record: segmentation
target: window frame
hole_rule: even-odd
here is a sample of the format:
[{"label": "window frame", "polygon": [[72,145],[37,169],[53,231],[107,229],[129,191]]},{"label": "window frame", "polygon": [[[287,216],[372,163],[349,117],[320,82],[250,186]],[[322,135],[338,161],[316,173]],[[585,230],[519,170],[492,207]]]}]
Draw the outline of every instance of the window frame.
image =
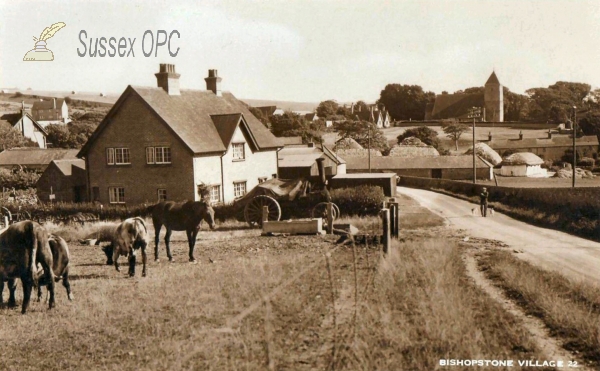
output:
[{"label": "window frame", "polygon": [[[214,184],[216,185],[211,185],[209,191],[209,200],[211,204],[221,203],[221,184]],[[216,192],[216,199],[212,196],[214,196],[214,192]]]},{"label": "window frame", "polygon": [[[108,187],[109,199],[109,203],[112,204],[125,204],[125,187],[117,186],[113,186],[115,187]],[[113,195],[113,191],[115,192]],[[115,196],[117,197],[112,197]]]},{"label": "window frame", "polygon": [[[243,142],[236,142],[238,143],[233,143],[231,144],[232,148],[232,160],[235,161],[244,161],[245,159],[245,143]],[[236,157],[236,148],[239,149],[241,148],[241,157]]]},{"label": "window frame", "polygon": [[108,147],[110,148],[106,148],[106,157],[107,165],[115,165],[115,152],[114,147]]},{"label": "window frame", "polygon": [[[167,201],[167,194],[168,196],[167,189],[165,188],[158,188],[157,191],[157,198],[158,202]],[[164,194],[164,198],[161,197],[161,190]]]},{"label": "window frame", "polygon": [[[147,146],[146,149],[146,164],[152,165],[156,164],[157,165],[167,165],[172,163],[172,154],[170,146]],[[159,156],[161,160],[159,162]]]},{"label": "window frame", "polygon": [[[235,181],[237,182],[233,182],[234,190],[234,198],[237,199],[242,197],[247,194],[247,181]],[[238,195],[238,187],[239,185],[243,185],[243,194]]]},{"label": "window frame", "polygon": [[[117,165],[130,165],[131,163],[131,159],[130,152],[128,147],[115,147],[114,149],[115,155],[115,159],[114,164]],[[119,155],[119,151],[121,151],[122,160],[124,161],[120,162],[118,160]]]}]

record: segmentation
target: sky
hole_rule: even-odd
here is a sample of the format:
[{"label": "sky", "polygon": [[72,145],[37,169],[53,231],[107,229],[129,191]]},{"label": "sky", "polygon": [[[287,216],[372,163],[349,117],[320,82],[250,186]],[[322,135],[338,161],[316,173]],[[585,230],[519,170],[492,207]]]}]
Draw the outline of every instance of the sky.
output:
[{"label": "sky", "polygon": [[[531,87],[546,87],[558,81],[584,82],[600,88],[600,1],[462,0],[379,0],[313,1],[309,0],[213,1],[18,1],[0,0],[0,87],[25,89],[121,93],[127,85],[156,86],[155,74],[161,62],[175,64],[182,89],[204,89],[208,69],[217,69],[222,79],[222,88],[241,98],[317,102],[328,99],[346,102],[361,100],[374,102],[387,83],[416,84],[437,94],[483,85],[493,70],[503,85],[520,94]],[[79,37],[82,30],[87,32],[86,45],[100,38],[136,38],[133,47],[135,57],[104,57],[78,56],[84,49]],[[39,37],[44,28],[62,21],[67,25],[46,42],[55,57],[53,62],[24,62],[23,56],[36,45],[32,37]],[[164,45],[147,57],[143,55],[142,42],[146,30],[156,39],[158,30],[179,31],[180,38],[173,34],[171,50],[180,50],[174,58]],[[150,37],[148,32],[144,48],[150,52]]]}]

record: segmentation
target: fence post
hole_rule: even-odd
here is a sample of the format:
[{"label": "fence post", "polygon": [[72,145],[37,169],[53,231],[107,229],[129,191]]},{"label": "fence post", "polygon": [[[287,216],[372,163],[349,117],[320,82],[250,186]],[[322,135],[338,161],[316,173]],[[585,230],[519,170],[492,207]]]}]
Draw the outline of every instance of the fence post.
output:
[{"label": "fence post", "polygon": [[387,254],[390,249],[391,244],[390,227],[390,210],[387,208],[385,208],[381,210],[381,214],[383,221],[382,223],[383,227],[383,254]]},{"label": "fence post", "polygon": [[269,210],[268,205],[267,207],[266,205],[262,207],[262,223],[268,222],[268,218]]},{"label": "fence post", "polygon": [[333,204],[330,202],[328,202],[327,205],[327,224],[328,222],[327,229],[327,233],[329,234],[333,234],[333,219],[334,221],[333,214]]},{"label": "fence post", "polygon": [[391,236],[394,238],[398,239],[399,237],[399,203],[395,202],[392,202],[388,203],[390,210],[391,232]]}]

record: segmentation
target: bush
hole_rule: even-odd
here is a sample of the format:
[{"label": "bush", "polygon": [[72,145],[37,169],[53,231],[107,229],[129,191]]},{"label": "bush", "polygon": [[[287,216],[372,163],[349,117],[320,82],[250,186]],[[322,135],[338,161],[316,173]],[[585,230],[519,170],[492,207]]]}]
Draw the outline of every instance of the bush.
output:
[{"label": "bush", "polygon": [[13,171],[6,169],[0,169],[0,183],[3,187],[10,188],[14,188],[18,190],[24,190],[30,188],[35,188],[37,182],[40,178],[41,174],[37,172],[25,171]]}]

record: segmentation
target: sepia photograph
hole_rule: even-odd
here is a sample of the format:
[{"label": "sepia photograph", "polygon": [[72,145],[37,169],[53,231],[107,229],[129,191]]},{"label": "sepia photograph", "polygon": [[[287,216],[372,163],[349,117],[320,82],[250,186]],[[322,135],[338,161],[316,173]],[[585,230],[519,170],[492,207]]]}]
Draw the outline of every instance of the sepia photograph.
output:
[{"label": "sepia photograph", "polygon": [[0,0],[0,348],[0,370],[328,370],[600,370],[600,161],[600,3],[596,0],[149,0]]}]

